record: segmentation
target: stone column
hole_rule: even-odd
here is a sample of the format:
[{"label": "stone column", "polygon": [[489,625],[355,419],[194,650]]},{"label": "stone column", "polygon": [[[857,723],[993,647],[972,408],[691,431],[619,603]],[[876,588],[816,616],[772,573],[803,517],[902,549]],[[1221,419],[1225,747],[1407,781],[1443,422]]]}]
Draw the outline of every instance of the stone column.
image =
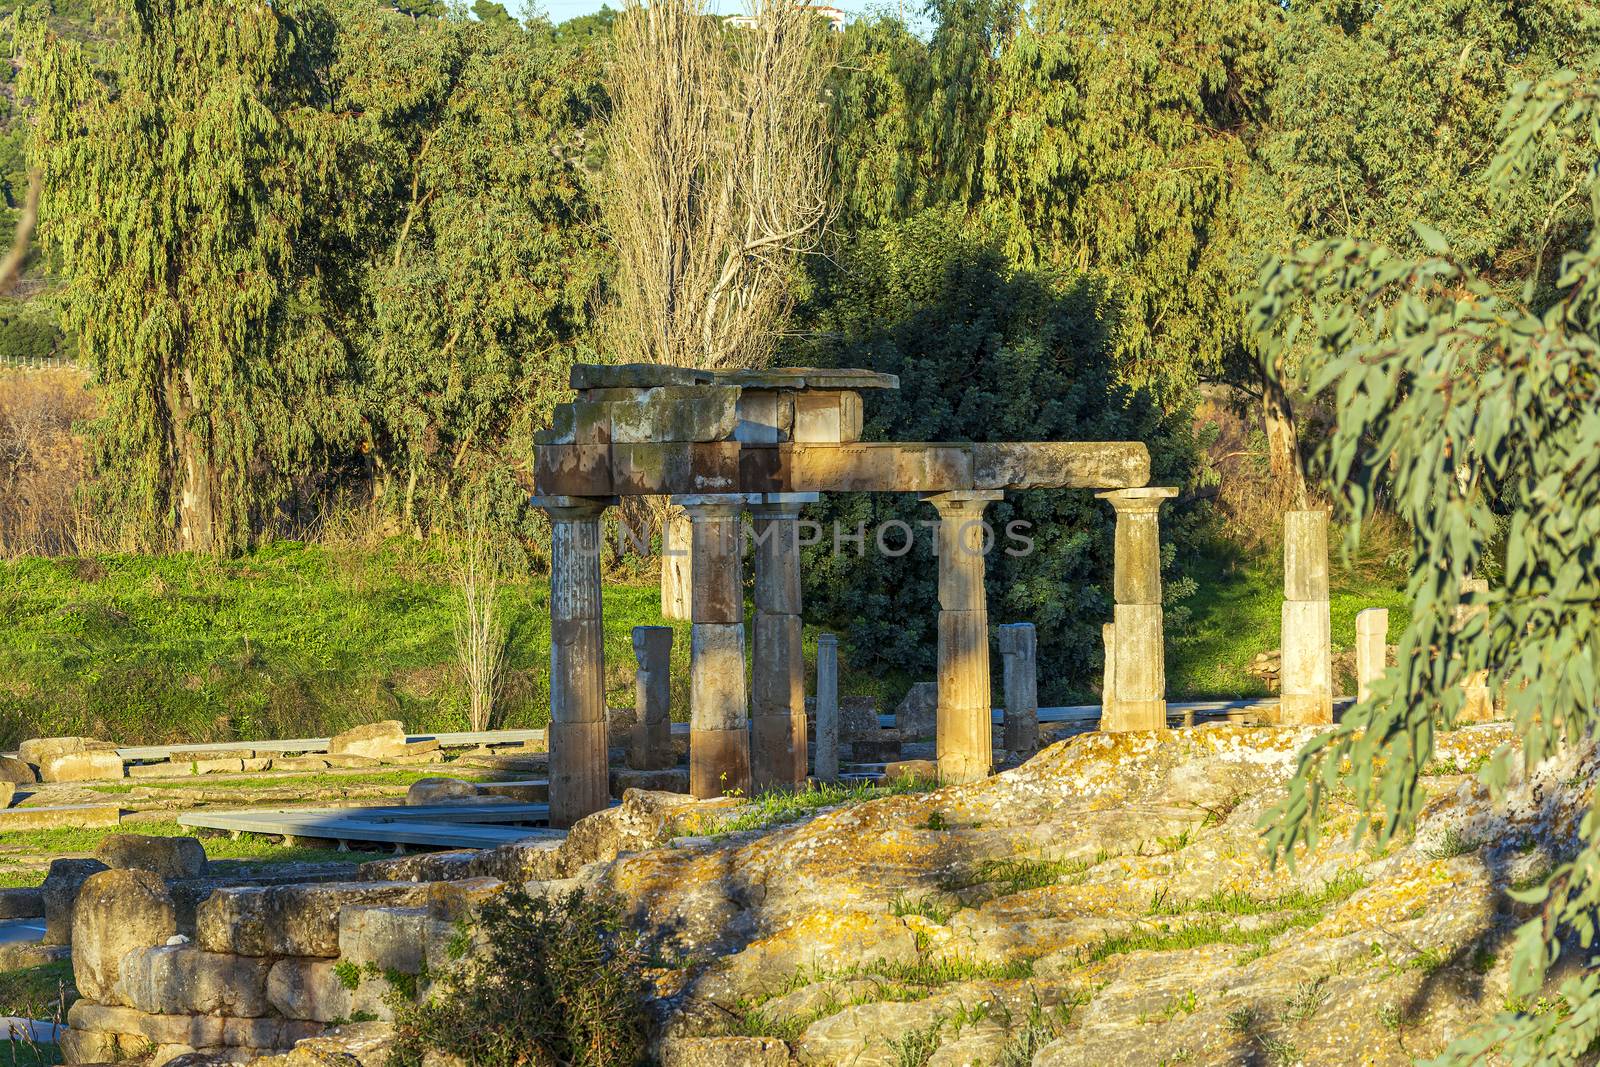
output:
[{"label": "stone column", "polygon": [[936,537],[940,610],[938,624],[937,676],[939,695],[936,731],[936,747],[941,781],[958,784],[986,778],[992,767],[992,701],[985,585],[986,536],[983,518],[987,504],[1004,496],[999,490],[947,492],[923,496],[938,512],[940,520]]},{"label": "stone column", "polygon": [[998,647],[1002,657],[1005,700],[1004,723],[1004,747],[1008,752],[1019,753],[1026,759],[1038,749],[1038,721],[1036,631],[1032,623],[1003,624],[997,629]]},{"label": "stone column", "polygon": [[750,497],[754,542],[754,627],[751,698],[751,770],[753,787],[758,790],[804,785],[807,775],[807,738],[805,704],[805,668],[802,647],[802,602],[798,517],[803,507],[819,498],[818,494],[767,494]]},{"label": "stone column", "polygon": [[672,621],[685,621],[691,619],[691,522],[681,507],[673,505],[665,513],[661,535],[662,549],[661,572],[661,612],[664,619]]},{"label": "stone column", "polygon": [[615,498],[535,497],[532,504],[545,510],[552,523],[551,562],[551,643],[549,755],[550,826],[567,829],[577,820],[609,805],[607,717],[605,704],[600,519],[606,507],[616,502]]},{"label": "stone column", "polygon": [[1329,512],[1323,509],[1286,512],[1284,519],[1284,598],[1281,628],[1280,723],[1284,725],[1315,725],[1332,723],[1331,623],[1329,597],[1328,546]]},{"label": "stone column", "polygon": [[1105,729],[1105,722],[1116,702],[1115,675],[1115,623],[1110,623],[1102,623],[1103,659],[1102,717],[1101,729]]},{"label": "stone column", "polygon": [[[1458,718],[1461,723],[1491,722],[1496,716],[1492,694],[1488,684],[1488,671],[1478,671],[1466,676],[1462,683],[1464,702]],[[1464,604],[1457,605],[1455,623],[1458,630],[1473,616],[1487,613],[1487,607],[1481,604]],[[1489,588],[1487,580],[1467,578],[1461,580],[1459,587],[1462,597],[1473,597],[1480,594],[1487,594]]]},{"label": "stone column", "polygon": [[1385,673],[1387,662],[1387,636],[1389,621],[1388,609],[1369,607],[1356,615],[1356,647],[1355,651],[1358,692],[1358,700],[1365,701],[1370,696],[1372,684]]},{"label": "stone column", "polygon": [[670,734],[670,662],[674,631],[670,626],[638,626],[632,630],[632,644],[637,663],[636,682],[636,714],[629,759],[630,766],[637,770],[662,770],[672,767],[676,761]]},{"label": "stone column", "polygon": [[820,634],[817,639],[817,671],[814,766],[814,777],[824,782],[837,780],[839,772],[839,745],[838,640],[834,634]]},{"label": "stone column", "polygon": [[1163,501],[1176,496],[1179,490],[1169,487],[1142,487],[1098,493],[1097,498],[1109,501],[1117,515],[1114,548],[1114,631],[1111,649],[1112,698],[1103,705],[1100,729],[1109,732],[1160,730],[1166,727],[1163,617],[1160,569],[1159,509]]},{"label": "stone column", "polygon": [[739,521],[746,497],[736,494],[706,494],[675,498],[688,512],[691,523],[691,695],[690,792],[698,798],[711,798],[736,791],[750,793],[749,729],[744,650],[745,637],[740,552]]}]

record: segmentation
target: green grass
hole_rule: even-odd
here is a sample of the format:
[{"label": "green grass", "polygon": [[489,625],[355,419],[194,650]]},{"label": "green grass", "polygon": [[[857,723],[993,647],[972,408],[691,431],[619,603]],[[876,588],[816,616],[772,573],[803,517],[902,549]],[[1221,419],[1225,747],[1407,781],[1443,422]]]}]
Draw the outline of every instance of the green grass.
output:
[{"label": "green grass", "polygon": [[[44,1020],[52,1020],[60,1009],[64,1021],[65,1010],[77,997],[73,984],[72,964],[69,960],[12,971],[0,971],[0,1016],[14,1016]],[[0,1053],[0,1064],[7,1061]]]},{"label": "green grass", "polygon": [[1017,858],[1017,859],[985,860],[969,873],[946,884],[945,889],[955,891],[982,886],[993,887],[996,896],[1004,896],[1051,886],[1088,871],[1094,864],[1086,860]]},{"label": "green grass", "polygon": [[810,783],[802,790],[776,790],[756,795],[749,803],[711,827],[708,837],[758,829],[799,821],[822,809],[860,803],[888,796],[927,791],[937,788],[935,783],[902,776],[894,781],[879,784],[865,783]]},{"label": "green grass", "polygon": [[[192,557],[107,556],[88,560],[31,558],[0,565],[0,749],[28,737],[82,733],[134,744],[244,740],[328,734],[362,721],[398,717],[414,730],[467,729],[465,692],[454,669],[453,590],[441,548],[398,539],[375,548],[341,549],[278,542],[231,561]],[[504,586],[500,606],[509,628],[505,726],[543,726],[548,720],[548,579],[532,575]],[[615,707],[632,704],[632,626],[661,623],[657,586],[608,584],[605,594],[608,699]],[[688,624],[679,624],[674,650],[674,704],[681,715],[687,711]]]},{"label": "green grass", "polygon": [[[106,837],[121,833],[135,833],[156,836],[193,836],[195,831],[169,821],[135,821],[113,828],[94,829],[74,828],[9,832],[0,841],[0,887],[22,887],[38,885],[47,873],[41,868],[20,868],[11,858],[18,856],[45,856],[92,852]],[[204,837],[202,841],[209,859],[267,864],[313,862],[360,862],[384,857],[387,853],[359,852],[339,852],[333,849],[281,845],[262,835],[243,834],[237,840],[227,836]]]},{"label": "green grass", "polygon": [[[1281,560],[1233,561],[1220,549],[1185,563],[1185,571],[1199,583],[1196,593],[1184,603],[1192,614],[1182,633],[1168,635],[1167,676],[1170,700],[1223,699],[1269,695],[1262,681],[1245,672],[1256,654],[1280,647],[1283,577]],[[1346,566],[1337,544],[1330,545],[1330,603],[1334,652],[1354,648],[1356,613],[1367,608],[1380,607],[1390,610],[1388,642],[1397,643],[1411,614],[1402,572],[1375,561],[1358,559]]]}]

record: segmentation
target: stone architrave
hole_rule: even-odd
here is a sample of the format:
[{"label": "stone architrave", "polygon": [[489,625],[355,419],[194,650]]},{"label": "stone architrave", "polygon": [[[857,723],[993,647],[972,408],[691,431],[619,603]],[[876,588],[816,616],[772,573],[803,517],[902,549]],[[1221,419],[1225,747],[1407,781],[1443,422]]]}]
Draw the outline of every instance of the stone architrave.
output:
[{"label": "stone architrave", "polygon": [[1030,623],[1005,624],[997,628],[998,646],[1002,658],[1005,701],[1003,741],[1006,751],[1021,754],[1025,759],[1038,749],[1037,640],[1035,626]]},{"label": "stone architrave", "polygon": [[1284,725],[1319,725],[1332,723],[1332,670],[1328,562],[1328,534],[1329,512],[1325,509],[1290,511],[1284,516],[1284,602],[1282,607],[1280,701],[1279,722]]},{"label": "stone architrave", "polygon": [[840,718],[838,640],[834,634],[820,634],[817,639],[817,668],[814,776],[823,782],[837,780],[839,772],[839,722]]},{"label": "stone architrave", "polygon": [[751,763],[753,787],[759,790],[802,785],[807,775],[807,745],[805,707],[805,674],[802,640],[801,574],[798,517],[804,506],[819,499],[818,494],[770,494],[750,497],[754,554],[754,630],[751,697]]},{"label": "stone architrave", "polygon": [[[1464,701],[1458,720],[1465,723],[1490,722],[1496,717],[1492,692],[1488,685],[1488,671],[1477,671],[1467,676],[1462,683]],[[1482,604],[1463,603],[1457,606],[1455,621],[1457,629],[1465,625],[1466,621],[1474,616],[1487,614],[1487,607]],[[1459,588],[1464,598],[1473,598],[1487,593],[1489,588],[1487,580],[1469,578],[1461,580]]]},{"label": "stone architrave", "polygon": [[1389,624],[1389,614],[1386,608],[1369,608],[1358,613],[1356,617],[1356,669],[1359,701],[1366,701],[1370,695],[1373,683],[1384,675],[1387,664],[1387,635]]},{"label": "stone architrave", "polygon": [[1161,598],[1159,512],[1162,503],[1178,494],[1173,487],[1142,487],[1099,493],[1097,497],[1109,502],[1117,514],[1114,547],[1114,639],[1111,643],[1111,696],[1103,701],[1100,729],[1109,732],[1160,730],[1166,727],[1163,618]]},{"label": "stone architrave", "polygon": [[609,805],[607,717],[605,699],[602,589],[600,568],[601,516],[615,498],[535,497],[532,503],[548,512],[552,525],[551,574],[551,646],[549,756],[550,825],[566,829],[578,820]]},{"label": "stone architrave", "polygon": [[637,663],[635,720],[628,764],[636,770],[664,770],[677,763],[670,736],[670,661],[674,632],[671,627],[641,626],[632,630],[632,644]]},{"label": "stone architrave", "polygon": [[994,542],[983,516],[988,504],[1004,496],[997,490],[939,493],[922,497],[939,512],[936,546],[940,610],[938,622],[937,677],[939,692],[936,746],[941,781],[953,783],[973,782],[988,776],[993,764],[992,711],[986,595],[984,585],[986,554]]},{"label": "stone architrave", "polygon": [[690,792],[701,799],[733,794],[748,794],[751,788],[748,705],[744,655],[745,635],[740,550],[739,519],[747,498],[736,493],[679,496],[674,502],[686,508],[692,527],[691,586]]}]

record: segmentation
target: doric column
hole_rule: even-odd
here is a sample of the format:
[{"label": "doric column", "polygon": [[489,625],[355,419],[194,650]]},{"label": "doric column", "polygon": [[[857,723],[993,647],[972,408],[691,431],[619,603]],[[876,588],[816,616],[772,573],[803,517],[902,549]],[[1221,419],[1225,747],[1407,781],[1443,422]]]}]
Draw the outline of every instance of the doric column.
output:
[{"label": "doric column", "polygon": [[635,720],[629,758],[630,766],[638,770],[661,770],[672,767],[676,761],[670,738],[670,662],[674,632],[670,626],[638,626],[632,630],[632,644],[637,663]]},{"label": "doric column", "polygon": [[998,647],[1002,657],[1005,701],[1003,739],[1006,750],[1029,758],[1038,748],[1037,644],[1035,626],[1030,623],[1003,624],[997,628]]},{"label": "doric column", "polygon": [[547,513],[552,523],[551,560],[551,643],[549,755],[550,825],[565,829],[583,817],[609,805],[608,747],[604,679],[602,590],[600,563],[602,513],[616,498],[535,497],[532,502]]},{"label": "doric column", "polygon": [[838,686],[839,672],[837,635],[820,633],[817,639],[816,725],[815,734],[814,777],[823,782],[837,780],[839,772],[839,699]]},{"label": "doric column", "polygon": [[804,505],[817,501],[818,494],[765,494],[750,497],[754,545],[754,625],[751,698],[751,767],[753,787],[758,790],[803,785],[807,776],[807,741],[805,703],[805,669],[802,645],[802,601],[798,517]]},{"label": "doric column", "polygon": [[990,546],[982,516],[989,502],[1003,498],[1000,490],[947,492],[923,496],[939,513],[936,545],[940,610],[938,625],[937,675],[939,695],[936,740],[940,779],[952,783],[971,782],[988,776],[992,766],[992,702],[985,586],[985,552]]},{"label": "doric column", "polygon": [[741,573],[739,519],[747,498],[738,494],[683,495],[674,499],[687,510],[691,523],[691,672],[690,793],[699,798],[717,797],[736,791],[746,794],[750,792],[749,727],[744,652],[743,596]]},{"label": "doric column", "polygon": [[1389,619],[1388,610],[1383,608],[1369,608],[1357,613],[1355,621],[1356,627],[1356,647],[1355,652],[1358,693],[1358,700],[1364,701],[1370,696],[1372,684],[1385,673],[1387,658],[1387,635]]},{"label": "doric column", "polygon": [[1144,487],[1098,493],[1098,498],[1108,501],[1116,511],[1114,550],[1114,629],[1111,647],[1113,662],[1107,666],[1112,679],[1112,696],[1102,708],[1101,731],[1118,732],[1165,729],[1166,721],[1163,620],[1160,561],[1159,512],[1162,502],[1177,495],[1176,487]]},{"label": "doric column", "polygon": [[1285,579],[1281,629],[1280,723],[1286,725],[1332,724],[1331,626],[1327,543],[1329,514],[1325,509],[1286,512],[1284,526]]}]

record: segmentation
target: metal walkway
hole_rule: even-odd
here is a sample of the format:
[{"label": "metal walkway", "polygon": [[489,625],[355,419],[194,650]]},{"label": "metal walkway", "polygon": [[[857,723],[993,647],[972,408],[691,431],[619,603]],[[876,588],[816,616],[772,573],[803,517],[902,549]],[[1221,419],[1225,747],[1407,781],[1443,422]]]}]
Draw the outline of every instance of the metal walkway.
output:
[{"label": "metal walkway", "polygon": [[466,804],[306,809],[264,809],[229,811],[193,811],[177,816],[180,826],[338,841],[341,850],[349,848],[351,842],[372,842],[399,846],[420,845],[450,848],[489,848],[528,838],[562,839],[566,833],[532,825],[549,823],[548,804]]}]

